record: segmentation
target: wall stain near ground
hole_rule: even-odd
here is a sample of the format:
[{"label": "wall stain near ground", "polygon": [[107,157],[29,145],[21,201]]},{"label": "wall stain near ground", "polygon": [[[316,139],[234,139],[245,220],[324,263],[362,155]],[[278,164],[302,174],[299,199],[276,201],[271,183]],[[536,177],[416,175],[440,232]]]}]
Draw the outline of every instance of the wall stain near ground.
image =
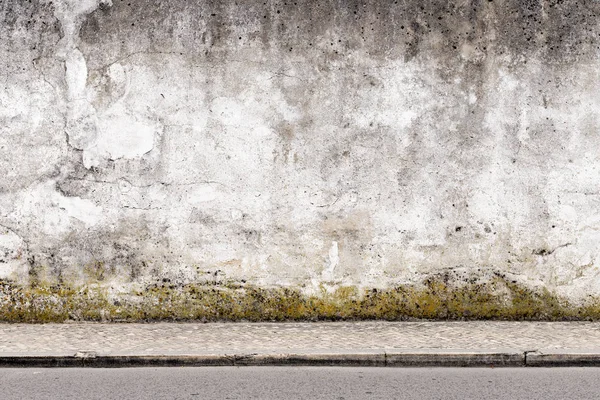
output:
[{"label": "wall stain near ground", "polygon": [[512,321],[531,320],[599,320],[600,308],[597,297],[577,306],[544,290],[531,290],[499,276],[484,285],[474,282],[457,287],[445,283],[443,277],[431,278],[419,285],[407,285],[383,290],[371,289],[362,291],[354,287],[340,287],[329,293],[324,287],[320,294],[308,296],[292,288],[263,288],[233,283],[206,285],[191,284],[180,286],[162,282],[128,294],[112,295],[98,287],[75,288],[63,285],[20,287],[0,281],[0,321],[38,323],[74,321],[107,321],[120,322],[143,321],[258,321],[389,320],[508,320]]}]

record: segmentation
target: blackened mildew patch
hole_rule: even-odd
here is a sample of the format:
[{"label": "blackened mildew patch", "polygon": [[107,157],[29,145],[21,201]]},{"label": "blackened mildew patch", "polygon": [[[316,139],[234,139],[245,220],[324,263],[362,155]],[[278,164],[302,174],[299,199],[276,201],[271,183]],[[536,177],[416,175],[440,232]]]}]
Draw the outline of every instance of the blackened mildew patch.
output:
[{"label": "blackened mildew patch", "polygon": [[4,47],[11,52],[4,60],[0,55],[0,66],[2,70],[0,76],[11,76],[22,73],[31,68],[43,57],[53,57],[56,45],[60,38],[60,25],[54,14],[54,7],[52,2],[41,2],[37,0],[22,1],[18,0],[2,0],[0,4],[0,52]]},{"label": "blackened mildew patch", "polygon": [[481,53],[514,56],[537,56],[550,63],[571,62],[595,56],[595,51],[599,48],[597,23],[600,12],[600,2],[568,0],[517,0],[501,1],[477,0],[465,2],[439,0],[427,1],[350,0],[337,2],[251,0],[242,2],[231,0],[190,2],[186,0],[169,0],[150,4],[141,0],[115,0],[110,8],[102,7],[89,15],[81,30],[82,39],[88,50],[98,55],[119,53],[120,58],[135,52],[183,52],[189,54],[201,54],[205,52],[231,52],[243,46],[258,46],[288,53],[307,51],[321,53],[333,58],[342,57],[353,51],[361,51],[372,57],[404,57],[408,62],[418,56],[437,58],[450,63],[456,61],[465,44]]},{"label": "blackened mildew patch", "polygon": [[22,36],[22,28],[34,32],[53,30],[56,25],[56,20],[53,14],[54,8],[52,2],[41,2],[38,0],[30,0],[26,1],[16,0],[3,0],[0,4],[0,20],[4,29],[10,33],[19,34]]}]

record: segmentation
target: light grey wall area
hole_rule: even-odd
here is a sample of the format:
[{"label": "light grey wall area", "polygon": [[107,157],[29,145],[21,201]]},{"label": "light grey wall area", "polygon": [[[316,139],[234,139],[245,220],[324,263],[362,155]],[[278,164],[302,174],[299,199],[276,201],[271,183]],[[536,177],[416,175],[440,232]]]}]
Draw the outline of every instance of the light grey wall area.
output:
[{"label": "light grey wall area", "polygon": [[0,0],[0,277],[25,283],[32,279],[86,283],[92,270],[114,288],[166,279],[181,283],[226,278],[262,286],[287,285],[310,291],[322,285],[387,288],[451,270],[482,277],[501,273],[525,285],[547,288],[574,299],[600,293],[600,2],[592,0],[270,1]]}]

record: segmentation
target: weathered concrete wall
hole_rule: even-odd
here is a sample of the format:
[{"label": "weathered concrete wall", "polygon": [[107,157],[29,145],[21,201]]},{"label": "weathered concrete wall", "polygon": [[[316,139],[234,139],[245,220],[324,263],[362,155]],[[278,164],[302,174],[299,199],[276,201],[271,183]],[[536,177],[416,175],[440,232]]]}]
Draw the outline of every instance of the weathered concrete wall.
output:
[{"label": "weathered concrete wall", "polygon": [[388,288],[452,270],[455,276],[504,276],[528,287],[543,287],[574,300],[600,294],[600,2],[592,0],[272,1],[0,0],[0,277],[21,284],[40,282],[82,284],[97,282],[120,291],[165,280],[178,283],[230,280],[264,287],[283,284],[309,293],[324,285]]}]

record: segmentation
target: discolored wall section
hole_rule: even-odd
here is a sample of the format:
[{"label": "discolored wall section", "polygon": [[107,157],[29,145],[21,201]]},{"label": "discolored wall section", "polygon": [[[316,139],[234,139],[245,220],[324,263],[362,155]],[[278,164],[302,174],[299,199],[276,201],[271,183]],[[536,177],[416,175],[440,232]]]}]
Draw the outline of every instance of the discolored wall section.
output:
[{"label": "discolored wall section", "polygon": [[462,276],[483,278],[501,275],[529,287],[542,287],[574,300],[600,294],[599,256],[600,222],[600,2],[592,0],[420,1],[293,1],[84,0],[34,1],[0,0],[0,225],[0,278],[23,284],[34,282],[93,284],[123,291],[165,281],[178,283],[236,281],[263,287],[289,286],[312,294],[322,287],[392,288],[452,270]]}]

